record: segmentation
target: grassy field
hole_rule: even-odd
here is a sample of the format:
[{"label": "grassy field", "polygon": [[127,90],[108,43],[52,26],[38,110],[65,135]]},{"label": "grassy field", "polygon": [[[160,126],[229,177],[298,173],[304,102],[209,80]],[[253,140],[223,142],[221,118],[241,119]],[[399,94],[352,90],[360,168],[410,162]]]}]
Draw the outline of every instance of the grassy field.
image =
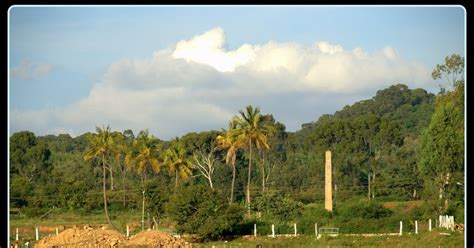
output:
[{"label": "grassy field", "polygon": [[464,247],[464,233],[456,232],[450,232],[448,236],[438,234],[443,230],[434,230],[431,232],[421,233],[417,235],[411,234],[400,236],[355,237],[351,236],[342,236],[334,237],[324,236],[318,239],[314,236],[284,237],[278,237],[274,238],[268,237],[245,237],[229,241],[209,242],[201,244],[196,244],[196,247],[207,248],[256,247],[259,243],[264,248],[276,248],[293,247],[297,248],[314,247],[405,247]]},{"label": "grassy field", "polygon": [[[430,232],[425,228],[420,228],[420,233],[416,235],[407,233],[402,236],[382,236],[374,237],[348,236],[340,235],[337,237],[331,237],[323,236],[319,239],[312,235],[293,237],[261,237],[246,236],[230,241],[207,242],[193,245],[197,247],[207,248],[248,247],[256,247],[259,243],[264,247],[372,247],[464,247],[464,234],[457,231],[452,232],[437,228]],[[14,241],[15,237],[15,229],[19,227],[19,235],[20,243],[23,244],[26,240],[30,240],[30,244],[34,245],[35,233],[35,227],[40,226],[40,238],[54,233],[57,226],[61,232],[64,228],[70,228],[76,225],[80,227],[87,224],[94,226],[98,226],[106,223],[104,215],[102,211],[95,211],[86,213],[78,212],[64,212],[56,211],[43,218],[29,218],[13,215],[10,218],[10,241]],[[141,213],[137,210],[132,211],[110,211],[112,221],[121,232],[125,233],[127,223],[131,226],[131,235],[138,233],[141,229]],[[169,231],[173,231],[173,223],[166,219],[160,221],[159,230]],[[442,235],[443,232],[451,235]],[[144,222],[147,223],[147,217]]]}]

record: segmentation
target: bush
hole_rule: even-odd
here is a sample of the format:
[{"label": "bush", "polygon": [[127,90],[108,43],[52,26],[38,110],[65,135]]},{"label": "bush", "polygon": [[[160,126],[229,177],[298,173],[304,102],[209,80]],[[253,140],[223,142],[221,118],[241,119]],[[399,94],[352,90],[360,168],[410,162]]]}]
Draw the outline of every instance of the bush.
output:
[{"label": "bush", "polygon": [[172,196],[166,206],[167,212],[171,218],[177,222],[176,229],[178,233],[186,233],[197,234],[203,240],[215,240],[234,235],[239,232],[238,228],[241,226],[245,212],[244,208],[236,204],[228,204],[227,198],[219,191],[211,189],[204,185],[191,186],[181,189]]},{"label": "bush", "polygon": [[46,213],[49,210],[47,209],[31,207],[26,208],[20,209],[22,210],[20,211],[26,215],[26,217],[30,218],[39,217]]},{"label": "bush", "polygon": [[267,192],[256,198],[252,205],[253,210],[265,213],[269,213],[275,217],[279,220],[288,220],[300,216],[303,209],[303,204],[300,202],[294,201],[288,198],[282,196],[274,192]]},{"label": "bush", "polygon": [[314,226],[316,222],[319,227],[327,226],[331,226],[334,222],[333,218],[336,213],[329,212],[325,210],[323,205],[319,205],[309,204],[304,209],[301,216],[298,221],[299,230],[297,232],[308,235],[314,234]]},{"label": "bush", "polygon": [[391,210],[383,207],[382,204],[374,200],[360,200],[354,203],[349,203],[340,208],[340,213],[342,218],[349,220],[349,219],[358,218],[378,219],[381,218],[388,217],[392,214]]}]

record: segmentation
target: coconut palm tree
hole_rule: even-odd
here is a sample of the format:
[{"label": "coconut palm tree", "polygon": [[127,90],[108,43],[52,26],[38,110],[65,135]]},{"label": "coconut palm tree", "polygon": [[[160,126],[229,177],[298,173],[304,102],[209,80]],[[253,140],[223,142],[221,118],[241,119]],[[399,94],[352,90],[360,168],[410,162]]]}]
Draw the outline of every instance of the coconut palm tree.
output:
[{"label": "coconut palm tree", "polygon": [[245,142],[246,146],[249,150],[249,160],[248,175],[246,201],[250,208],[250,185],[251,173],[252,151],[252,145],[255,145],[258,150],[270,148],[267,139],[268,127],[262,121],[259,107],[254,108],[250,105],[246,107],[245,112],[242,110],[239,111],[241,117],[239,125],[241,129],[241,133],[240,135]]},{"label": "coconut palm tree", "polygon": [[226,164],[232,164],[232,179],[230,199],[230,203],[234,202],[233,201],[234,188],[236,171],[235,165],[236,157],[238,149],[240,149],[242,145],[242,140],[238,138],[241,130],[238,127],[238,118],[234,117],[229,123],[228,130],[224,131],[223,135],[218,135],[216,139],[218,149],[227,150],[226,157]]},{"label": "coconut palm tree", "polygon": [[84,158],[87,161],[98,158],[101,161],[103,169],[103,190],[104,208],[107,222],[113,227],[116,228],[111,222],[108,213],[107,205],[106,186],[106,158],[111,154],[114,145],[114,141],[111,134],[111,130],[109,126],[105,127],[107,128],[102,128],[96,127],[97,134],[94,134],[89,137],[89,146],[85,153]]},{"label": "coconut palm tree", "polygon": [[151,170],[156,173],[160,172],[161,164],[158,158],[159,158],[160,147],[158,141],[155,137],[149,135],[148,130],[145,130],[140,132],[136,139],[133,141],[133,145],[128,152],[125,158],[125,162],[130,169],[134,169],[137,173],[141,175],[143,192],[142,190],[142,231],[144,228],[145,197],[146,187],[146,181],[147,171],[151,169]]},{"label": "coconut palm tree", "polygon": [[167,166],[170,173],[175,173],[175,189],[178,185],[178,177],[180,177],[184,180],[187,181],[192,174],[192,170],[191,169],[195,167],[191,161],[186,154],[186,151],[183,146],[181,142],[176,138],[171,144],[169,148],[165,151],[164,156],[164,162]]}]

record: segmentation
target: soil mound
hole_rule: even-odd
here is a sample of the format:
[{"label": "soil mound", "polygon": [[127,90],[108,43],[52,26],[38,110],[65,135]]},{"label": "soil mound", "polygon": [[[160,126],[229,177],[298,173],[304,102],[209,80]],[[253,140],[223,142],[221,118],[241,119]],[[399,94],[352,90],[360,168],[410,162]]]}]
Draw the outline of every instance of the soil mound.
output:
[{"label": "soil mound", "polygon": [[167,233],[155,230],[149,230],[140,233],[136,235],[130,237],[124,244],[126,246],[140,246],[145,245],[153,247],[159,247],[180,248],[185,248],[192,247],[190,243],[187,242],[182,239],[174,237]]},{"label": "soil mound", "polygon": [[124,242],[124,235],[119,232],[114,230],[85,228],[84,229],[76,228],[67,229],[57,235],[51,234],[40,240],[38,242],[34,247],[41,248],[46,247],[50,248],[54,246],[58,247],[85,247],[89,246],[102,247],[107,247],[119,245]]},{"label": "soil mound", "polygon": [[35,244],[35,248],[44,248],[59,247],[63,248],[92,247],[140,247],[144,246],[151,247],[184,248],[192,247],[191,244],[179,238],[174,237],[164,232],[152,230],[142,232],[128,238],[123,234],[115,230],[111,230],[104,228],[94,229],[87,226],[83,228],[75,228],[67,229],[57,235],[53,234],[47,236],[40,240]]}]

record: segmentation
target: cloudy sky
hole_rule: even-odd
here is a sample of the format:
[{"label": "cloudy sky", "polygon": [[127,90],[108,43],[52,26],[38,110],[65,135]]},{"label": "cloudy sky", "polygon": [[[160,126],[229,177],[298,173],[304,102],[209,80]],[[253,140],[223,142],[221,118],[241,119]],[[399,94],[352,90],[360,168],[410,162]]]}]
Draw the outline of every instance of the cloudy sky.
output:
[{"label": "cloudy sky", "polygon": [[348,104],[371,97],[379,90],[397,83],[407,84],[411,88],[422,88],[437,94],[439,82],[431,80],[431,71],[435,65],[443,62],[445,56],[455,53],[465,54],[465,13],[462,7],[407,7],[237,6],[175,7],[171,6],[67,7],[35,7],[15,6],[9,12],[9,134],[27,129],[38,135],[66,133],[76,136],[108,123],[113,130],[123,131],[130,128],[135,132],[147,128],[160,139],[169,139],[186,133],[225,128],[230,118],[247,105],[259,106],[264,114],[271,113],[291,131],[300,130],[301,124],[316,120],[322,114],[331,114]]}]

